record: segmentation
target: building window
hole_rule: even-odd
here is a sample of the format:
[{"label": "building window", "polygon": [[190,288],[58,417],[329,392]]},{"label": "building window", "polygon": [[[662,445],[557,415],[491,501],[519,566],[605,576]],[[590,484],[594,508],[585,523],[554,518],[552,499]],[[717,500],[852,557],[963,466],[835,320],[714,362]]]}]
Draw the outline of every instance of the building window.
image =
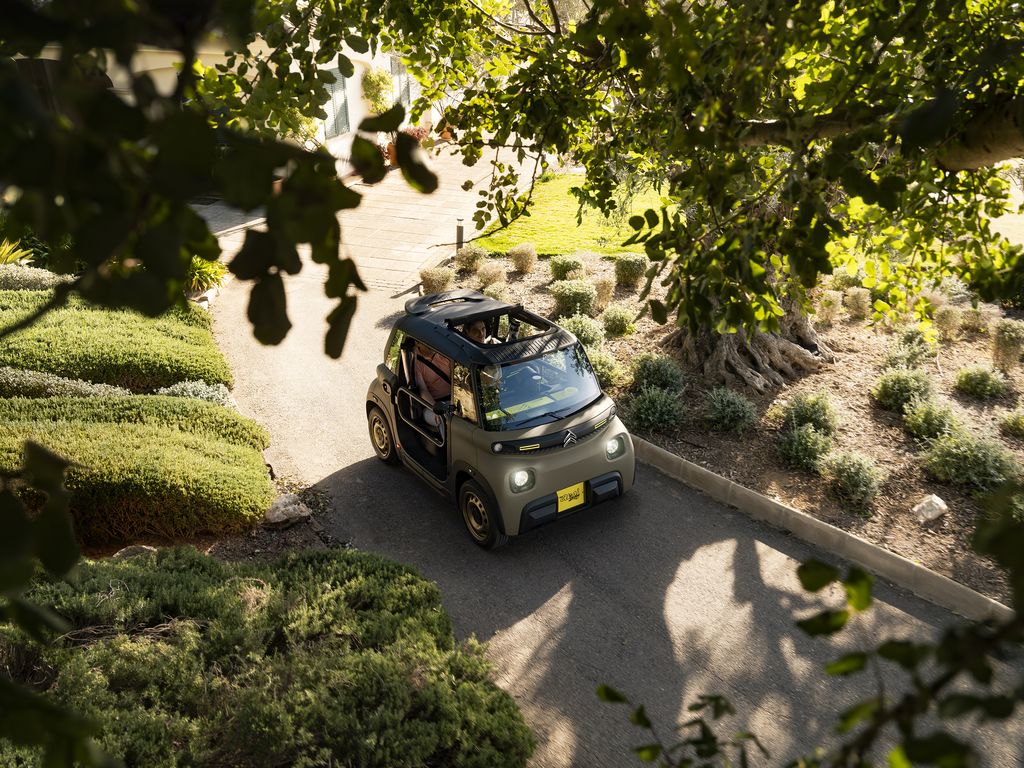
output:
[{"label": "building window", "polygon": [[327,117],[322,124],[322,134],[325,141],[350,131],[346,79],[338,69],[330,70],[335,77],[335,82],[327,86],[329,98],[324,105]]},{"label": "building window", "polygon": [[396,56],[390,56],[390,65],[393,82],[394,92],[398,100],[408,112],[412,102],[412,80],[406,68]]}]

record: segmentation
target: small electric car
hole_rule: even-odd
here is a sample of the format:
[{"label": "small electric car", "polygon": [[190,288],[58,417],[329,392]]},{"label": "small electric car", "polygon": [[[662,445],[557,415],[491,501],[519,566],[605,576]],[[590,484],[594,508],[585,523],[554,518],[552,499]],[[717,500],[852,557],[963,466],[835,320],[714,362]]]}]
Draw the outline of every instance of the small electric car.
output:
[{"label": "small electric car", "polygon": [[382,362],[368,390],[366,408],[371,441],[378,458],[387,463],[403,462],[432,487],[455,501],[474,542],[489,550],[518,535],[623,494],[634,484],[635,464],[633,444],[610,399],[602,391],[583,347],[571,333],[538,315],[467,289],[413,298],[393,327]]}]

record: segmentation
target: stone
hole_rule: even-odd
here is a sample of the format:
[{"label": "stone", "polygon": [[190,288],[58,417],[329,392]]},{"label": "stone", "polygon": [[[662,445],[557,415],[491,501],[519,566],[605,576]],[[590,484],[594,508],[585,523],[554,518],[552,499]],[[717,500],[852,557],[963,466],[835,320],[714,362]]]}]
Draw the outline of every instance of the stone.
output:
[{"label": "stone", "polygon": [[146,545],[133,545],[121,549],[112,556],[112,560],[125,560],[144,555],[153,554],[157,552],[157,548]]},{"label": "stone", "polygon": [[311,516],[311,511],[299,498],[296,494],[290,493],[279,497],[264,514],[264,524],[269,527],[284,528],[288,527]]},{"label": "stone", "polygon": [[927,496],[920,502],[911,509],[917,517],[919,524],[936,520],[948,511],[948,507],[945,501],[936,495],[932,494]]}]

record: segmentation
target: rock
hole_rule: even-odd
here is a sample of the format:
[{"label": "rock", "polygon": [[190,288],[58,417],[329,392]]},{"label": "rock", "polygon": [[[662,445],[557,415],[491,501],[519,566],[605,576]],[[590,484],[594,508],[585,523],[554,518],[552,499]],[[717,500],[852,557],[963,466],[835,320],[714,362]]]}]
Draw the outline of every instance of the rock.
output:
[{"label": "rock", "polygon": [[279,497],[264,514],[264,524],[269,527],[284,528],[288,527],[311,516],[311,511],[295,494],[289,493]]},{"label": "rock", "polygon": [[933,494],[926,497],[911,509],[917,517],[919,523],[923,523],[936,520],[949,510],[945,501]]},{"label": "rock", "polygon": [[144,555],[153,554],[157,552],[157,548],[146,545],[133,545],[121,549],[112,556],[112,560],[125,560]]}]

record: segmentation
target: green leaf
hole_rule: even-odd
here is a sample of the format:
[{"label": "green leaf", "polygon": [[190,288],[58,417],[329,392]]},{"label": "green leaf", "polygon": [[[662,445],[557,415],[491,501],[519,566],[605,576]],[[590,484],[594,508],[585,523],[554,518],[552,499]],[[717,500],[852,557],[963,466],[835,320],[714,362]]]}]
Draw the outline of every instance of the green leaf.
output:
[{"label": "green leaf", "polygon": [[645,219],[647,224],[649,228],[654,229],[658,224],[660,219],[656,211],[652,209],[647,209],[644,214]]},{"label": "green leaf", "polygon": [[352,78],[355,73],[355,68],[353,63],[349,57],[339,53],[336,60],[336,65],[341,75],[346,78]]},{"label": "green leaf", "polygon": [[359,53],[366,53],[369,49],[369,43],[362,37],[352,34],[347,34],[344,38],[346,44],[353,50]]},{"label": "green leaf", "polygon": [[359,130],[366,132],[394,132],[398,130],[404,119],[405,115],[405,111],[401,104],[395,104],[394,106],[379,115],[365,118],[359,125]]},{"label": "green leaf", "polygon": [[863,611],[869,607],[872,599],[873,576],[857,568],[851,568],[848,575],[843,581],[844,588],[846,592],[848,605],[855,611]]},{"label": "green leaf", "polygon": [[264,345],[276,345],[284,339],[291,327],[287,314],[285,291],[282,276],[277,273],[269,273],[258,279],[251,291],[247,315],[253,326],[254,337]]},{"label": "green leaf", "polygon": [[854,652],[843,656],[827,665],[825,670],[829,675],[844,676],[862,671],[865,667],[868,656],[862,652]]},{"label": "green leaf", "polygon": [[645,707],[642,705],[631,713],[630,720],[635,726],[651,729],[653,725],[646,714]]},{"label": "green leaf", "polygon": [[841,714],[835,729],[838,734],[847,733],[860,723],[871,718],[878,712],[882,705],[882,700],[878,698],[874,698],[859,703]]},{"label": "green leaf", "polygon": [[907,759],[906,754],[902,746],[897,746],[889,752],[887,760],[889,768],[912,768],[911,762]]},{"label": "green leaf", "polygon": [[652,319],[661,324],[667,323],[667,309],[662,301],[650,298],[649,303],[651,310]]},{"label": "green leaf", "polygon": [[844,610],[837,611],[831,610],[826,610],[808,619],[796,622],[797,626],[810,636],[833,634],[841,630],[845,625],[849,617],[848,611]]},{"label": "green leaf", "polygon": [[328,316],[328,329],[325,339],[325,353],[333,359],[339,358],[342,354],[349,329],[356,307],[356,296],[345,296],[340,303]]},{"label": "green leaf", "polygon": [[639,215],[630,216],[628,222],[631,228],[638,231],[644,228],[646,220],[643,216]]},{"label": "green leaf", "polygon": [[878,647],[877,652],[880,657],[894,662],[911,671],[929,656],[930,650],[928,646],[915,644],[909,641],[897,640],[889,640]]},{"label": "green leaf", "polygon": [[634,751],[640,760],[644,762],[655,762],[661,754],[662,748],[660,744],[649,744],[643,746],[634,748]]},{"label": "green leaf", "polygon": [[597,696],[599,700],[609,703],[628,703],[628,699],[621,693],[607,684],[602,684],[597,687]]},{"label": "green leaf", "polygon": [[839,578],[839,572],[836,568],[815,559],[811,559],[798,566],[797,575],[804,590],[811,592],[817,592],[835,581]]},{"label": "green leaf", "polygon": [[428,194],[436,191],[438,184],[437,176],[424,163],[424,154],[420,148],[418,142],[411,136],[405,133],[398,133],[396,140],[397,157],[399,166],[406,181],[419,192]]}]

